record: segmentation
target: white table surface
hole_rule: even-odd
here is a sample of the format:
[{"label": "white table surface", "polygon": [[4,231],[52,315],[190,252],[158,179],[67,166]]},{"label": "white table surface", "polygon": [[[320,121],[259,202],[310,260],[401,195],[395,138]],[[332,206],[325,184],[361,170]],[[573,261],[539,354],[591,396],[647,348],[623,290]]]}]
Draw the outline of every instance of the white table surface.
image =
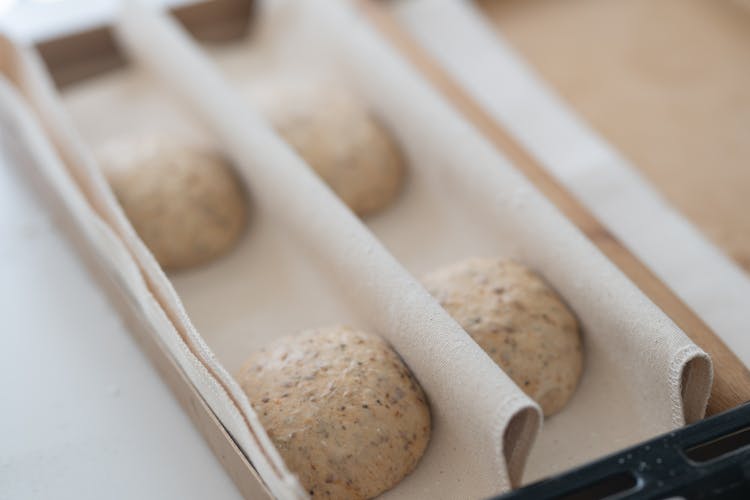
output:
[{"label": "white table surface", "polygon": [[120,321],[118,315],[99,290],[69,241],[57,226],[54,217],[30,185],[22,169],[0,141],[0,315],[3,319],[0,340],[0,499],[70,499],[201,498],[228,499],[241,498],[230,479],[150,363]]}]

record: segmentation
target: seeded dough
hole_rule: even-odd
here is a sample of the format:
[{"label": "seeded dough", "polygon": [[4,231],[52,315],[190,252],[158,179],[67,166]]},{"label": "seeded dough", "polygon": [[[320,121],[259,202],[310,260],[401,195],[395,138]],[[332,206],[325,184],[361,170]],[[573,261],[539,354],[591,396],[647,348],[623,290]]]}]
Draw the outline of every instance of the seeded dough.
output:
[{"label": "seeded dough", "polygon": [[405,364],[382,338],[347,327],[338,326],[309,330],[295,336],[286,337],[251,355],[237,377],[269,435],[290,469],[295,473],[313,498],[361,499],[373,497],[392,487],[413,470],[428,444],[431,427],[429,408],[421,388]]},{"label": "seeded dough", "polygon": [[300,85],[279,84],[263,98],[261,103],[277,131],[356,214],[365,216],[379,211],[388,205],[399,193],[405,173],[404,161],[399,147],[390,134],[368,110],[361,99],[336,85],[330,86],[319,84]]},{"label": "seeded dough", "polygon": [[239,238],[246,224],[246,199],[242,188],[230,166],[219,153],[209,148],[186,142],[154,137],[110,143],[100,151],[100,159],[114,192],[136,231],[163,268],[173,270],[197,266],[208,262],[227,252]]},{"label": "seeded dough", "polygon": [[426,288],[523,391],[540,404],[546,417],[560,411],[574,392],[582,371],[582,347],[578,323],[574,315],[552,288],[533,272],[524,266],[511,260],[474,258],[434,271],[423,279]]}]

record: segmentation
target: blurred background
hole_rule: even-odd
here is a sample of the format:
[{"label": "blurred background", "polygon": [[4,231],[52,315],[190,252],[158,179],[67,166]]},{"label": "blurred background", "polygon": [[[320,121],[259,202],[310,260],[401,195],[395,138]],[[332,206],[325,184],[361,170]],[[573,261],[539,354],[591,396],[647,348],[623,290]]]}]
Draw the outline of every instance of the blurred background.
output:
[{"label": "blurred background", "polygon": [[750,5],[741,1],[664,0],[657,2],[646,0],[585,0],[559,1],[483,0],[479,5],[505,37],[585,120],[602,134],[664,194],[666,198],[747,271],[750,269],[750,162]]},{"label": "blurred background", "polygon": [[[750,268],[750,166],[750,7],[742,0],[663,0],[659,2],[644,0],[619,1],[615,0],[482,0],[476,4],[492,24],[549,85],[618,150],[683,214],[749,273]],[[0,0],[0,30],[23,40],[43,40],[99,24],[113,13],[117,0]],[[190,2],[174,0],[163,2],[170,5]]]}]

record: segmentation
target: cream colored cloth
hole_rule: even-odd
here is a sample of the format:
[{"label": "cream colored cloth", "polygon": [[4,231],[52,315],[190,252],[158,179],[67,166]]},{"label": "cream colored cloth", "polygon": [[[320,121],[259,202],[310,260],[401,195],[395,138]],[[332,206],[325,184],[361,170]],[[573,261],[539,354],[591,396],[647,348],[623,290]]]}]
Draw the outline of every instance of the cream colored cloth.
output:
[{"label": "cream colored cloth", "polygon": [[750,328],[750,278],[657,193],[627,160],[575,114],[513,49],[508,43],[470,2],[462,0],[403,0],[395,3],[394,11],[405,26],[419,41],[472,95],[497,121],[507,127],[524,146],[670,287],[718,334],[746,365],[750,365],[750,342],[746,339]]},{"label": "cream colored cloth", "polygon": [[[224,368],[233,368],[245,353],[277,336],[292,333],[294,329],[346,321],[388,337],[412,369],[430,398],[434,430],[428,450],[417,469],[388,495],[403,497],[454,498],[463,494],[480,497],[509,489],[511,478],[518,480],[539,422],[539,410],[393,258],[363,226],[268,128],[228,94],[217,93],[219,113],[206,119],[220,134],[251,188],[255,212],[243,245],[225,260],[175,280],[189,307],[186,311],[171,284],[136,237],[107,188],[91,153],[92,144],[80,138],[78,129],[101,134],[134,131],[155,114],[164,126],[188,119],[176,104],[169,106],[169,89],[161,88],[143,71],[126,72],[89,87],[81,103],[73,91],[66,101],[72,116],[66,115],[33,53],[25,50],[15,51],[17,80],[42,115],[68,166],[44,157],[42,173],[63,196],[89,234],[90,243],[102,252],[116,278],[130,291],[135,304],[251,460],[271,492],[280,499],[306,496],[280,459],[239,388]],[[166,44],[157,43],[169,58],[175,54],[167,47],[176,40],[167,27]],[[201,125],[186,126],[175,133],[207,134]],[[177,54],[195,51],[176,34]],[[193,327],[187,313],[201,324],[201,336]],[[149,13],[138,19],[139,30],[148,24]],[[160,20],[155,18],[154,37],[161,36]],[[228,133],[217,120],[231,119]],[[211,68],[199,74],[212,76]]]},{"label": "cream colored cloth", "polygon": [[[177,91],[233,157],[258,209],[257,222],[250,225],[248,237],[250,246],[263,238],[275,246],[263,260],[238,259],[227,273],[204,275],[203,285],[227,286],[226,277],[231,271],[258,287],[256,292],[278,300],[267,303],[255,329],[246,310],[235,309],[242,317],[221,317],[221,322],[246,321],[252,329],[244,334],[267,340],[288,332],[287,325],[307,321],[305,327],[323,315],[329,323],[343,316],[356,318],[357,325],[379,332],[391,342],[412,369],[431,400],[434,430],[429,448],[416,470],[388,494],[403,497],[413,496],[408,491],[449,499],[467,490],[465,479],[470,476],[475,480],[467,492],[476,497],[508,488],[508,468],[511,478],[520,471],[536,426],[536,407],[527,399],[362,225],[299,158],[263,122],[222,79],[217,71],[180,31],[165,18],[136,4],[124,13],[119,33],[133,56],[163,78],[166,84],[164,92]],[[506,429],[517,415],[521,420],[519,439],[512,435],[505,443]],[[222,340],[232,343],[235,351],[242,335],[224,335]],[[239,299],[242,289],[228,289],[223,297]],[[275,270],[266,263],[274,255],[284,259]],[[336,291],[331,303],[321,298],[326,290]],[[221,298],[213,292],[209,298],[214,306]],[[263,265],[263,270],[253,275],[248,272]],[[204,329],[206,338],[214,339],[212,332]]]},{"label": "cream colored cloth", "polygon": [[[433,266],[471,255],[502,254],[520,258],[540,271],[563,295],[579,315],[586,331],[587,366],[581,386],[567,410],[549,420],[537,443],[528,478],[541,477],[684,424],[702,416],[710,385],[710,369],[705,356],[689,339],[514,170],[511,165],[486,142],[341,2],[289,2],[268,18],[277,39],[276,55],[296,53],[296,58],[330,66],[326,70],[347,78],[401,140],[411,164],[410,184],[398,205],[369,222],[374,232],[406,267],[417,275]],[[168,58],[148,49],[141,16],[132,18],[129,41],[141,58],[186,95],[227,142],[234,140],[242,118],[228,98],[224,105],[219,98],[234,95],[201,61],[176,56],[178,46]],[[413,492],[408,481],[399,491]]]},{"label": "cream colored cloth", "polygon": [[[161,89],[139,68],[73,89],[66,97],[68,117],[30,52],[20,51],[21,84],[47,125],[82,193],[82,224],[93,220],[118,251],[107,252],[114,273],[126,284],[164,342],[251,460],[274,495],[288,499],[304,495],[287,471],[226,368],[234,369],[245,351],[308,323],[348,321],[386,335],[412,368],[430,397],[435,423],[433,440],[417,470],[385,496],[392,498],[455,498],[488,496],[508,488],[509,479],[519,479],[536,426],[537,409],[411,278],[436,266],[473,255],[504,255],[520,258],[542,273],[575,309],[585,328],[586,365],[581,386],[568,408],[548,421],[534,452],[548,460],[534,463],[531,478],[557,471],[683,423],[701,417],[710,385],[710,366],[701,352],[476,132],[427,85],[343,3],[295,1],[267,11],[258,22],[273,27],[268,54],[285,54],[282,44],[293,41],[357,89],[400,140],[409,159],[410,178],[398,203],[367,223],[388,252],[243,102],[256,57],[254,41],[215,53],[234,90],[175,28],[138,5],[124,15],[120,30],[137,60],[147,63],[168,85]],[[207,268],[167,279],[134,235],[98,171],[90,150],[100,140],[149,123],[195,123],[170,96],[176,89],[201,122],[175,131],[218,140],[233,157],[248,184],[256,211],[244,240],[233,254]],[[49,168],[66,178],[62,165],[48,162]],[[249,70],[235,72],[245,54]]]},{"label": "cream colored cloth", "polygon": [[[387,122],[415,149],[413,155],[430,157],[430,181],[435,199],[431,210],[444,209],[436,219],[451,228],[431,241],[421,240],[420,254],[438,246],[445,254],[443,262],[450,259],[449,252],[464,254],[500,253],[519,258],[536,268],[557,288],[578,314],[585,327],[586,365],[582,384],[568,408],[546,422],[532,453],[525,477],[526,481],[548,475],[673,428],[702,416],[712,376],[701,351],[585,238],[525,181],[510,164],[430,90],[395,53],[341,11],[337,22],[329,22],[348,34],[345,39],[332,28],[318,31],[330,34],[331,44],[340,53],[360,90],[371,100]],[[415,247],[375,230],[402,260]],[[430,216],[427,204],[414,202],[413,228]],[[402,224],[406,216],[398,214]]]}]

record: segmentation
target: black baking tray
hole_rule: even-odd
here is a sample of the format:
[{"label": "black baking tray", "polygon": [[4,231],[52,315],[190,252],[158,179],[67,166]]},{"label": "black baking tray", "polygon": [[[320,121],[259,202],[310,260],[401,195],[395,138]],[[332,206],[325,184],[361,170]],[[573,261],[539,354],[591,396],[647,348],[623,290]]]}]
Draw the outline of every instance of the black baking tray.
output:
[{"label": "black baking tray", "polygon": [[564,500],[635,499],[750,499],[750,402],[738,407],[616,453],[591,463],[529,485],[501,496],[497,496],[492,500],[515,500],[548,499]]}]

